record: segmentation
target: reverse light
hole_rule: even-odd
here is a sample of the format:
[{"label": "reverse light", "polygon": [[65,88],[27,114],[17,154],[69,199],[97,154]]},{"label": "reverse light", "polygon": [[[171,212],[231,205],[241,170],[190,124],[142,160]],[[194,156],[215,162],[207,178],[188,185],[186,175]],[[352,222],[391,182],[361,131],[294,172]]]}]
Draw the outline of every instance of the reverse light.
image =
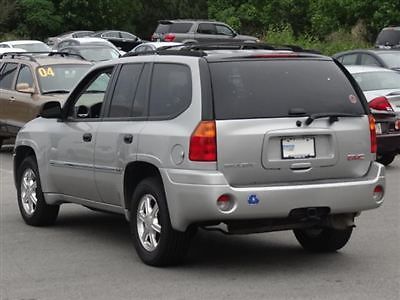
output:
[{"label": "reverse light", "polygon": [[383,96],[381,97],[374,98],[372,101],[371,100],[368,104],[371,109],[387,111],[392,112],[394,111],[387,98]]},{"label": "reverse light", "polygon": [[384,194],[384,189],[381,185],[377,185],[374,189],[373,194],[373,198],[375,202],[380,203],[382,201]]},{"label": "reverse light", "polygon": [[176,37],[175,35],[176,34],[168,33],[164,36],[164,41],[167,42],[172,42],[174,41]]},{"label": "reverse light", "polygon": [[196,128],[192,134],[190,139],[189,152],[189,159],[193,161],[199,161],[208,162],[217,160],[217,155],[216,132],[216,126],[215,121],[201,121]]},{"label": "reverse light", "polygon": [[226,212],[231,211],[234,207],[234,202],[229,195],[225,194],[223,194],[217,199],[217,203],[218,209],[222,211],[222,212]]},{"label": "reverse light", "polygon": [[371,149],[371,153],[377,153],[377,144],[376,127],[375,120],[373,116],[371,115],[369,115],[369,123],[370,135]]},{"label": "reverse light", "polygon": [[400,119],[399,119],[395,121],[395,130],[400,130]]}]

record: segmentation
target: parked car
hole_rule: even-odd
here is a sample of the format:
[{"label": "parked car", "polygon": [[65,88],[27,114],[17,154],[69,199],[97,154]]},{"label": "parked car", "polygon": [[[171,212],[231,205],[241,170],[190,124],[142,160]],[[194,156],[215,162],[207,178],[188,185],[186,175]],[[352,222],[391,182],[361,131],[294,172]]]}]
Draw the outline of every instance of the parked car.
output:
[{"label": "parked car", "polygon": [[99,31],[95,32],[92,36],[102,38],[107,40],[115,45],[115,46],[124,51],[127,52],[131,50],[138,45],[142,43],[142,40],[138,37],[131,33],[123,31],[109,30],[102,30],[104,31]]},{"label": "parked car", "polygon": [[18,40],[14,41],[0,42],[0,48],[16,48],[23,49],[28,52],[46,52],[51,51],[51,48],[44,43],[40,41],[34,40]]},{"label": "parked car", "polygon": [[394,159],[396,155],[400,153],[400,74],[394,71],[377,67],[355,66],[347,66],[347,68],[362,89],[367,100],[370,108],[375,118],[378,144],[377,157],[377,161],[385,165],[389,165]]},{"label": "parked car", "polygon": [[359,49],[357,50],[352,50],[339,53],[332,56],[344,65],[359,65],[380,67],[385,68],[389,68],[400,72],[400,51],[396,50],[369,49]]},{"label": "parked car", "polygon": [[83,46],[70,46],[60,49],[60,52],[65,52],[70,54],[74,54],[80,56],[86,60],[93,62],[97,62],[102,61],[113,59],[120,57],[120,53],[114,48],[108,46],[94,45],[87,45]]},{"label": "parked car", "polygon": [[183,45],[183,43],[165,42],[146,42],[141,44],[140,44],[130,51],[132,53],[138,53],[145,52],[154,51],[161,48],[171,46],[176,46]]},{"label": "parked car", "polygon": [[187,43],[196,43],[200,42],[204,43],[237,41],[252,42],[260,42],[256,37],[241,35],[234,31],[231,27],[224,23],[210,20],[161,20],[151,38],[152,41],[178,42]]},{"label": "parked car", "polygon": [[85,30],[82,30],[78,31],[72,31],[60,34],[60,35],[54,37],[50,37],[47,39],[47,43],[50,47],[57,48],[57,44],[64,39],[71,38],[81,38],[90,36],[95,32],[93,31]]},{"label": "parked car", "polygon": [[0,148],[3,140],[15,137],[18,131],[29,121],[35,118],[39,113],[41,107],[45,102],[57,100],[62,104],[67,95],[77,82],[88,70],[93,65],[85,60],[61,57],[55,53],[39,56],[28,53],[20,53],[18,54],[4,54],[0,56]]},{"label": "parked car", "polygon": [[388,49],[400,48],[400,26],[389,26],[391,27],[386,27],[382,29],[378,35],[375,43],[375,47],[379,48]]},{"label": "parked car", "polygon": [[384,166],[375,162],[376,134],[374,119],[370,114],[365,97],[351,76],[329,57],[307,53],[271,50],[224,50],[219,46],[212,52],[208,44],[204,50],[200,48],[169,51],[169,55],[141,55],[100,63],[94,66],[71,93],[62,109],[59,102],[46,102],[39,118],[29,122],[19,133],[15,145],[14,170],[20,212],[26,223],[35,226],[55,223],[61,203],[72,202],[96,209],[122,214],[130,221],[131,235],[139,257],[147,264],[159,266],[176,263],[182,260],[197,226],[239,234],[293,229],[298,241],[306,250],[328,252],[339,250],[349,241],[354,225],[354,219],[362,211],[379,207],[382,203],[385,190]]},{"label": "parked car", "polygon": [[6,53],[15,53],[26,52],[26,50],[19,48],[0,48],[0,55]]},{"label": "parked car", "polygon": [[83,38],[75,38],[65,39],[58,44],[56,48],[57,51],[64,48],[71,46],[80,46],[91,45],[89,46],[96,45],[111,47],[120,53],[121,55],[125,54],[125,52],[121,50],[120,50],[114,45],[105,39],[93,37],[87,37]]}]

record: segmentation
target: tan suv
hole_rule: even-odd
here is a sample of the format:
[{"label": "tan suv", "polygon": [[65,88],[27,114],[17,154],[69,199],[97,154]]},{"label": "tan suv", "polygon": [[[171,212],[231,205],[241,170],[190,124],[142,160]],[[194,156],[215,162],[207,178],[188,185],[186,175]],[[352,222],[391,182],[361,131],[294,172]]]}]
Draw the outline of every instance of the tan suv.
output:
[{"label": "tan suv", "polygon": [[37,116],[41,106],[46,102],[55,100],[63,102],[69,92],[93,64],[78,58],[69,57],[64,54],[54,53],[41,54],[33,53],[19,53],[17,54],[8,54],[0,55],[0,147],[5,139],[11,138],[15,137],[20,128],[27,122],[33,119]]}]

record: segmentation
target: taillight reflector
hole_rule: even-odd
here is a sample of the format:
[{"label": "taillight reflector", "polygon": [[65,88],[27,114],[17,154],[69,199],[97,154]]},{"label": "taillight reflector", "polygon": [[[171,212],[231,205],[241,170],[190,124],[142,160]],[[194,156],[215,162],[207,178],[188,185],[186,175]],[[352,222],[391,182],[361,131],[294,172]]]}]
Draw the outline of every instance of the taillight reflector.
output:
[{"label": "taillight reflector", "polygon": [[382,96],[383,97],[379,97],[375,98],[371,101],[368,104],[371,109],[387,111],[393,112],[393,109],[386,97]]},{"label": "taillight reflector", "polygon": [[375,120],[373,116],[371,115],[369,115],[369,121],[370,135],[371,149],[371,153],[377,153],[377,142],[376,129]]},{"label": "taillight reflector", "polygon": [[189,159],[193,161],[216,161],[217,159],[216,129],[215,121],[201,121],[196,128],[191,136],[190,140],[189,151]]},{"label": "taillight reflector", "polygon": [[168,33],[164,36],[164,41],[168,42],[172,42],[174,41],[176,36],[174,35],[176,34]]}]

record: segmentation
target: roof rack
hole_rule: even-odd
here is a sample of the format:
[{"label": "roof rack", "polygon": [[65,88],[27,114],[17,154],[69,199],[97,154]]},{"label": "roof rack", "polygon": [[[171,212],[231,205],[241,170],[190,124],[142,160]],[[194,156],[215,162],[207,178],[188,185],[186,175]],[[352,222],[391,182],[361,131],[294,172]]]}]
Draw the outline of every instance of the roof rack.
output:
[{"label": "roof rack", "polygon": [[165,46],[153,51],[149,51],[134,53],[130,52],[126,53],[123,57],[146,55],[152,54],[165,55],[173,55],[196,56],[206,56],[209,54],[205,51],[220,50],[270,50],[285,51],[300,52],[316,54],[322,54],[319,51],[311,49],[305,49],[299,46],[295,45],[276,45],[264,43],[246,42],[220,42],[218,43],[193,43],[189,44],[177,45]]},{"label": "roof rack", "polygon": [[11,52],[0,54],[0,59],[7,58],[15,59],[20,58],[26,58],[30,61],[38,62],[37,61],[36,57],[41,57],[43,58],[44,56],[51,57],[58,56],[63,57],[67,57],[72,56],[77,57],[80,59],[85,60],[81,55],[64,52],[48,52],[42,51],[44,52]]}]

